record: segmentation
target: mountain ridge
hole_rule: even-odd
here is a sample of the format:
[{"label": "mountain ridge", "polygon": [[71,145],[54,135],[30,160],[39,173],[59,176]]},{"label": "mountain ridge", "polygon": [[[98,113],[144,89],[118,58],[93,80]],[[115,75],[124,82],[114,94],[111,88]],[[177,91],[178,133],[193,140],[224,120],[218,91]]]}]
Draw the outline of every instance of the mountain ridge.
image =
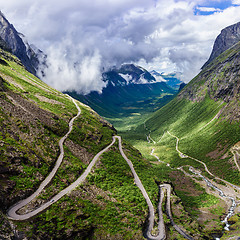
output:
[{"label": "mountain ridge", "polygon": [[134,64],[123,64],[118,68],[114,67],[107,71],[102,74],[103,80],[103,81],[107,83],[107,87],[108,85],[117,86],[125,86],[131,84],[144,84],[157,82],[155,78],[145,69],[141,67]]},{"label": "mountain ridge", "polygon": [[[238,103],[240,96],[240,83],[239,79],[240,73],[240,41],[233,46],[227,50],[217,57],[203,69],[201,73],[192,80],[180,93],[178,97],[180,99],[184,98],[190,100],[194,102],[203,100],[206,93],[213,99],[216,101],[221,100],[224,102],[229,104],[228,109],[223,110],[222,114],[227,118],[237,121],[240,120],[238,112],[240,111],[240,108],[238,107]],[[226,116],[230,113],[231,111],[231,116]]]},{"label": "mountain ridge", "polygon": [[33,46],[29,45],[25,36],[17,31],[12,24],[9,23],[9,22],[2,12],[0,10],[0,36],[6,44],[8,48],[10,48],[12,53],[19,58],[28,71],[36,75],[37,73],[40,69],[40,65],[45,64],[46,58],[46,54],[45,54],[40,50]]},{"label": "mountain ridge", "polygon": [[233,46],[234,45],[238,42],[240,41],[240,22],[236,23],[223,29],[219,35],[217,37],[214,43],[214,45],[210,56],[206,63],[203,65],[202,69],[204,69],[208,64],[222,53]]}]

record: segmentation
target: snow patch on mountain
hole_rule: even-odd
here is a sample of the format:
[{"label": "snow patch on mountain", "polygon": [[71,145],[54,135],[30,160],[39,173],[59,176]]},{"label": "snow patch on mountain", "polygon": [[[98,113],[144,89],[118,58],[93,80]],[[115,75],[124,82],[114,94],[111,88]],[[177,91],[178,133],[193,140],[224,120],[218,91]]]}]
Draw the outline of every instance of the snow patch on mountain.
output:
[{"label": "snow patch on mountain", "polygon": [[132,75],[128,74],[117,73],[126,81],[127,86],[131,81],[132,83],[133,78]]},{"label": "snow patch on mountain", "polygon": [[161,76],[158,76],[154,75],[155,78],[157,82],[166,82],[168,81]]}]

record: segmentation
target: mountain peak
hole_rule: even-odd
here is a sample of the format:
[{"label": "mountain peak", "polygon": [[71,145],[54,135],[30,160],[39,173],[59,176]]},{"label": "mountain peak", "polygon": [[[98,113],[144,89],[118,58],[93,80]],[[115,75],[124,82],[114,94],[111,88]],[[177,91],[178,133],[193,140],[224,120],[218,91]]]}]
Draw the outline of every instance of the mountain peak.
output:
[{"label": "mountain peak", "polygon": [[114,86],[122,86],[130,84],[140,84],[151,83],[156,82],[156,79],[145,69],[141,67],[134,64],[122,64],[119,69],[115,67],[108,71],[103,73],[103,80]]},{"label": "mountain peak", "polygon": [[217,57],[222,53],[240,41],[240,22],[236,23],[223,29],[219,35],[217,37],[214,43],[213,49],[211,54],[207,62],[203,65],[202,69],[204,68]]},{"label": "mountain peak", "polygon": [[0,44],[6,47],[4,49],[5,51],[7,46],[7,48],[9,48],[13,54],[19,58],[28,71],[36,75],[40,64],[45,62],[46,56],[42,51],[34,49],[28,43],[25,36],[17,31],[12,24],[9,23],[9,22],[2,12],[0,10],[0,36],[4,44]]}]

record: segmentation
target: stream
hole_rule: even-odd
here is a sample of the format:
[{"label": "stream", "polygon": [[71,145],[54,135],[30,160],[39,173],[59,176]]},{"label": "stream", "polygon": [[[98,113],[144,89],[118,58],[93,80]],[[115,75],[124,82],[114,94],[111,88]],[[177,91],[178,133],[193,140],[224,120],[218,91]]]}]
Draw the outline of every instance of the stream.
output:
[{"label": "stream", "polygon": [[[234,211],[237,205],[235,199],[232,197],[226,196],[223,191],[211,183],[209,180],[199,173],[194,171],[193,167],[189,167],[189,170],[196,175],[197,175],[203,179],[207,184],[208,187],[211,187],[217,191],[218,191],[220,196],[226,198],[230,199],[232,202],[232,204],[228,211],[228,212],[227,216],[221,221],[226,224],[225,225],[224,229],[227,231],[229,231],[230,223],[229,225],[228,220],[233,214],[234,216]],[[218,238],[216,238],[216,240],[220,239]]]},{"label": "stream", "polygon": [[[230,229],[229,230],[230,225],[228,221],[229,218],[234,215],[234,211],[237,206],[236,201],[234,197],[226,196],[223,191],[216,186],[214,185],[206,178],[201,174],[200,173],[195,171],[193,167],[190,166],[189,169],[193,174],[197,175],[205,181],[208,187],[212,188],[219,192],[219,195],[224,198],[230,199],[232,203],[230,209],[229,207],[228,213],[224,219],[221,222],[225,224],[224,229],[224,230],[229,231]],[[191,158],[191,157],[188,156],[183,154],[183,153],[178,150],[178,143],[179,139],[168,132],[169,134],[177,139],[176,148],[177,152],[179,153],[180,157],[184,158],[187,157]],[[147,135],[147,139],[149,144],[151,141],[152,140],[155,145],[156,142],[151,138],[150,134],[150,132],[149,130],[149,135]],[[154,151],[155,149],[153,148],[150,154],[157,158],[158,161],[164,163],[166,162],[161,161],[155,154],[154,156]],[[205,164],[200,161],[196,159],[193,158],[191,159],[195,160],[201,163],[202,164],[204,164],[205,168],[210,175],[212,175],[208,170]],[[238,189],[240,188],[232,184],[228,183],[229,184],[233,186],[233,187]],[[215,237],[215,240],[220,240],[220,237]],[[166,165],[170,167],[170,165],[168,164]],[[163,136],[159,139],[161,140]],[[147,129],[145,125],[146,131]]]}]

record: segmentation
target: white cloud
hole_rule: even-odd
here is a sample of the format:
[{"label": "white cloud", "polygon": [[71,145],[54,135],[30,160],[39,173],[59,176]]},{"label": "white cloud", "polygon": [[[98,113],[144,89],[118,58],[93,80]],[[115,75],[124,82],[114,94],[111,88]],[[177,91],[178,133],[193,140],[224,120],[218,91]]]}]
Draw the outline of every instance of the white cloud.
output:
[{"label": "white cloud", "polygon": [[233,0],[232,3],[236,5],[240,5],[240,0]]},{"label": "white cloud", "polygon": [[43,79],[50,85],[61,91],[75,91],[86,94],[89,93],[89,90],[96,91],[100,91],[106,84],[102,81],[101,72],[101,57],[97,49],[93,51],[92,55],[87,55],[83,54],[81,45],[72,49],[70,44],[68,42],[64,44],[62,43],[57,46],[51,46],[48,50],[48,60],[47,62],[48,68],[44,70],[47,77]]},{"label": "white cloud", "polygon": [[222,10],[218,8],[206,7],[197,7],[197,9],[203,12],[209,12],[222,11]]},{"label": "white cloud", "polygon": [[155,69],[159,71],[183,71],[183,79],[188,82],[199,70],[209,56],[214,40],[223,28],[240,21],[239,6],[231,7],[220,12],[205,16],[195,16],[194,10],[203,0],[126,0],[94,0],[90,1],[78,0],[59,1],[55,0],[0,0],[3,12],[9,20],[18,30],[26,35],[29,40],[48,54],[50,67],[47,71],[46,81],[60,90],[68,90],[75,89],[86,93],[92,90],[100,90],[104,85],[101,79],[101,71],[113,65],[118,65],[123,63],[134,62],[150,70]]}]

